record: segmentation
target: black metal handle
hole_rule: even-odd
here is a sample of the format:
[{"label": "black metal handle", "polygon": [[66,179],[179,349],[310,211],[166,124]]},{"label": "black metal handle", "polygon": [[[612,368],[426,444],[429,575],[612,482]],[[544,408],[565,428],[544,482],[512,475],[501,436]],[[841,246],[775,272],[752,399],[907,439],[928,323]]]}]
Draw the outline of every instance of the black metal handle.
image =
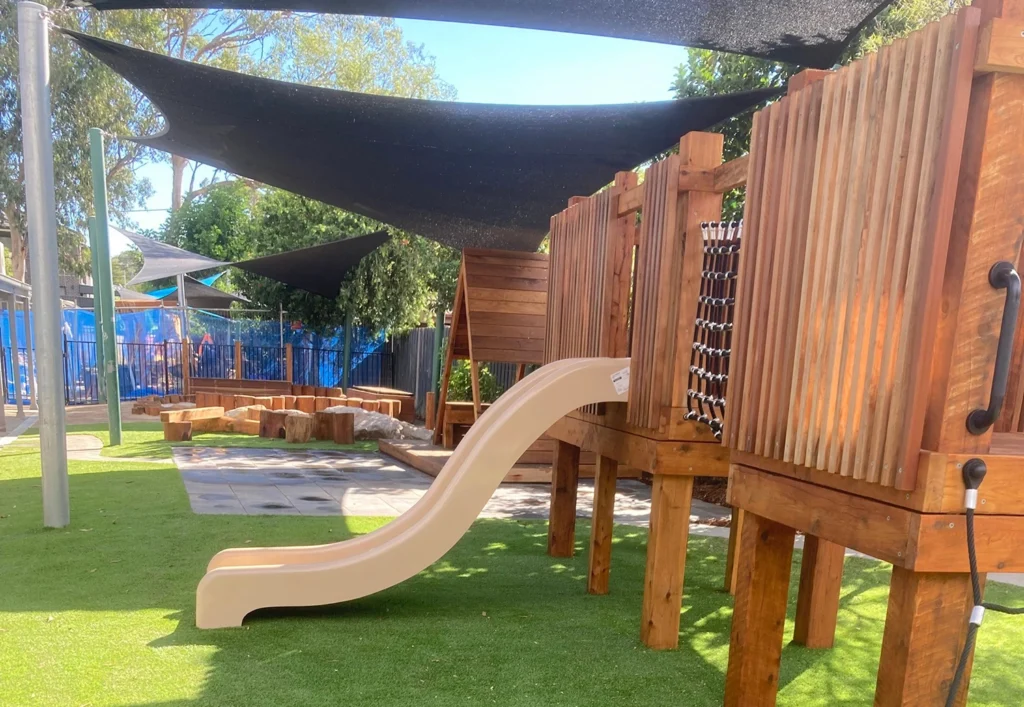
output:
[{"label": "black metal handle", "polygon": [[975,409],[967,417],[967,429],[971,434],[980,435],[989,429],[998,419],[1004,402],[1014,342],[1017,319],[1021,297],[1021,280],[1012,263],[1005,261],[1000,261],[993,266],[989,274],[989,281],[993,288],[1007,290],[997,350],[995,368],[989,405],[987,409]]}]

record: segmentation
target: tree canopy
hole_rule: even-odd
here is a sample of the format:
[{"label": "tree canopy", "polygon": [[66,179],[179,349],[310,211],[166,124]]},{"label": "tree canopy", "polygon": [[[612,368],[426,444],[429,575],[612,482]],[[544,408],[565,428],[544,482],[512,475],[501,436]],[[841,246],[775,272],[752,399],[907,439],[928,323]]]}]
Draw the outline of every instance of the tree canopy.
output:
[{"label": "tree canopy", "polygon": [[[353,271],[338,298],[329,299],[289,287],[275,281],[238,270],[232,274],[231,287],[251,299],[251,307],[277,312],[279,306],[312,330],[326,330],[342,323],[351,304],[356,324],[377,332],[397,332],[424,322],[437,307],[446,308],[454,294],[454,278],[459,262],[457,253],[426,239],[391,229],[392,239],[368,257]],[[169,219],[162,237],[167,242],[199,254],[230,261],[273,254],[366,234],[385,227],[379,222],[283,190],[265,187],[255,188],[240,181],[225,183],[188,202]]]}]

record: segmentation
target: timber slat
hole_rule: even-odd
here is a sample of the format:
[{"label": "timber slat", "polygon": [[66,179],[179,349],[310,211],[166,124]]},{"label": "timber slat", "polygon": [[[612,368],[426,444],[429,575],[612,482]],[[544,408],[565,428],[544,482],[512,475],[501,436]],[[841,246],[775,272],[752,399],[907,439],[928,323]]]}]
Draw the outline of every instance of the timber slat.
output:
[{"label": "timber slat", "polygon": [[[727,440],[737,450],[887,486],[907,487],[921,447],[933,349],[966,112],[977,27],[977,14],[965,11],[946,17],[876,53],[802,87],[755,115],[744,229],[744,262],[738,284]],[[634,350],[648,341],[649,333],[640,326],[634,336]]]}]

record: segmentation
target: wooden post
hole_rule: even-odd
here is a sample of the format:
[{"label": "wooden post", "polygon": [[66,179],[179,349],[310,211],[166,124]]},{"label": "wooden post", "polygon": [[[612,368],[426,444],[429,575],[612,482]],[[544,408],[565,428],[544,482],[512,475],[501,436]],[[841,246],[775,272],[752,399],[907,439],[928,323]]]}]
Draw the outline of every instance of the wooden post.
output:
[{"label": "wooden post", "polygon": [[436,403],[436,395],[434,391],[427,391],[425,399],[425,423],[426,429],[430,430],[434,429],[436,411],[435,407]]},{"label": "wooden post", "polygon": [[289,343],[285,345],[285,381],[289,383],[293,383],[293,345]]},{"label": "wooden post", "polygon": [[650,648],[661,650],[677,648],[679,628],[693,482],[693,476],[656,474],[653,481],[649,536],[648,540],[641,622],[641,641]]},{"label": "wooden post", "polygon": [[234,356],[235,378],[240,380],[243,378],[242,371],[242,350],[241,341],[237,340],[234,343]]},{"label": "wooden post", "polygon": [[795,533],[793,529],[748,512],[744,518],[740,549],[743,562],[738,574],[731,633],[729,659],[726,679],[724,703],[726,707],[773,707],[776,703],[792,556]]},{"label": "wooden post", "polygon": [[548,554],[554,557],[572,557],[574,547],[580,448],[559,440],[556,443],[552,467],[551,500],[548,541]]},{"label": "wooden post", "polygon": [[741,508],[733,507],[731,516],[725,575],[725,590],[731,594],[735,594],[736,582],[739,566],[739,548],[745,512]]},{"label": "wooden post", "polygon": [[845,548],[812,535],[806,535],[804,543],[794,636],[794,643],[815,649],[832,648],[834,641],[841,589]]},{"label": "wooden post", "polygon": [[[963,645],[973,600],[969,574],[944,574],[918,573],[894,566],[892,576],[874,703],[876,707],[921,707],[945,704],[948,691]],[[964,677],[957,705],[965,704],[970,670]]]},{"label": "wooden post", "polygon": [[598,455],[594,486],[594,500],[590,541],[588,582],[587,589],[588,593],[602,595],[608,593],[614,518],[614,506],[616,490],[617,461],[608,457]]},{"label": "wooden post", "polygon": [[191,387],[191,374],[192,352],[192,345],[190,340],[186,338],[182,342],[182,350],[181,359],[183,386],[183,394],[187,396],[192,394]]},{"label": "wooden post", "polygon": [[470,359],[471,386],[473,403],[474,420],[478,419],[481,413],[481,404],[482,406],[479,377],[479,365],[477,361]]}]

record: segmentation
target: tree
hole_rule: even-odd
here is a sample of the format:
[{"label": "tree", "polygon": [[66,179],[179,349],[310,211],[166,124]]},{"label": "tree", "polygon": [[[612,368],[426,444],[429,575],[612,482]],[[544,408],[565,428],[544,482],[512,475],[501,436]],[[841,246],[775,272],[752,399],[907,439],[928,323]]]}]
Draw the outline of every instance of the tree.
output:
[{"label": "tree", "polygon": [[[357,324],[377,332],[399,331],[422,323],[437,306],[447,307],[454,293],[454,278],[458,265],[457,255],[451,250],[422,238],[392,230],[392,239],[368,257],[352,273],[337,298],[320,297],[244,271],[235,271],[231,281],[234,289],[249,297],[254,307],[276,312],[282,307],[312,330],[327,331],[342,322],[351,303]],[[276,188],[253,189],[242,182],[227,182],[186,204],[169,218],[162,237],[165,241],[203,255],[229,261],[277,253],[362,235],[384,228],[379,222]]]},{"label": "tree", "polygon": [[141,269],[143,265],[143,256],[140,250],[132,244],[127,249],[116,255],[111,258],[112,279],[114,286],[125,286]]},{"label": "tree", "polygon": [[[69,39],[53,33],[51,47],[51,102],[59,258],[63,272],[83,274],[88,272],[88,254],[82,235],[92,200],[91,177],[87,133],[89,127],[99,127],[112,134],[148,134],[158,126],[155,113],[144,106],[144,101],[129,85],[78,50]],[[26,235],[24,182],[16,32],[17,14],[13,0],[0,0],[0,209],[11,226],[12,276],[25,280],[29,255]],[[108,197],[113,220],[125,224],[128,210],[144,202],[152,191],[148,182],[135,176],[132,167],[151,152],[134,142],[109,140],[106,146]],[[136,13],[94,13],[58,11],[59,25],[118,40],[152,36],[158,26]]]}]

